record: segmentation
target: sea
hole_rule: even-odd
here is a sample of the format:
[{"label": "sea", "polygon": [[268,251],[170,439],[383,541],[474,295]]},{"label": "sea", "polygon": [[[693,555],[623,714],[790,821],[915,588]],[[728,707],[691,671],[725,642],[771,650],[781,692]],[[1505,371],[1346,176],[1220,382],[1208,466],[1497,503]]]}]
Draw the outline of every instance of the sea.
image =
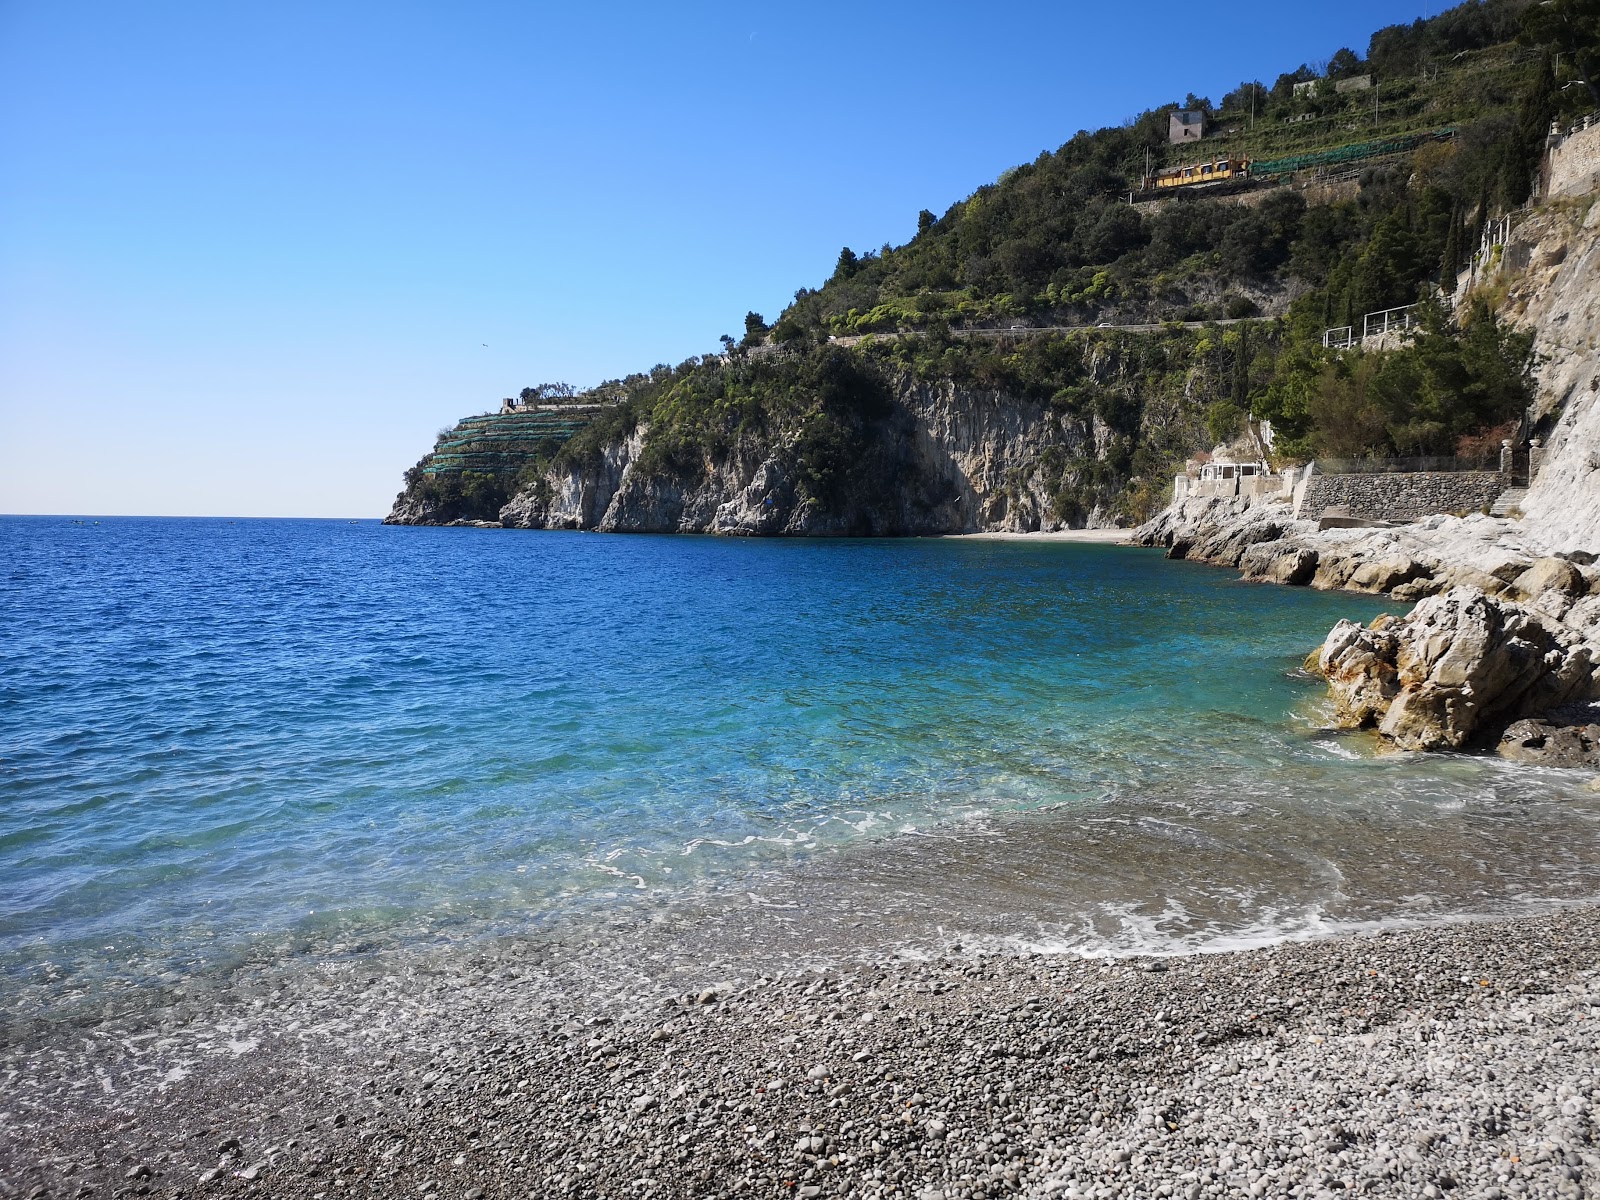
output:
[{"label": "sea", "polygon": [[375,521],[23,517],[0,519],[0,1000],[8,1016],[71,1015],[252,964],[514,938],[572,941],[590,929],[702,928],[717,953],[797,960],[988,951],[1099,955],[1195,953],[1386,926],[1530,912],[1600,898],[1600,798],[1591,773],[1514,766],[1490,756],[1389,753],[1372,734],[1332,730],[1322,686],[1301,665],[1335,622],[1398,610],[1381,598],[1239,583],[1234,573],[1124,546],[1020,540],[770,540],[385,527]]}]

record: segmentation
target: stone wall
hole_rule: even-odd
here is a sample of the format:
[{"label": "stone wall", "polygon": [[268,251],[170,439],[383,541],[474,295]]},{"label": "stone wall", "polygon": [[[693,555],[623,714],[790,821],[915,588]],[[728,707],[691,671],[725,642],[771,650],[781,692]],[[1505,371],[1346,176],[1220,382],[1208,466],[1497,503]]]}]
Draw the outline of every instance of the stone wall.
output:
[{"label": "stone wall", "polygon": [[1291,468],[1285,474],[1238,476],[1232,478],[1203,480],[1179,473],[1174,480],[1174,500],[1181,501],[1187,499],[1229,499],[1240,497],[1251,499],[1273,496],[1282,496],[1286,498],[1292,494],[1296,477],[1295,469]]},{"label": "stone wall", "polygon": [[1495,471],[1467,471],[1355,475],[1313,475],[1308,481],[1297,515],[1314,520],[1330,507],[1345,507],[1352,516],[1370,520],[1410,521],[1436,513],[1478,511],[1495,500],[1506,487],[1504,478]]},{"label": "stone wall", "polygon": [[1567,135],[1556,145],[1549,150],[1545,174],[1545,195],[1547,199],[1568,195],[1579,195],[1595,189],[1600,183],[1600,120],[1593,120],[1590,124]]}]

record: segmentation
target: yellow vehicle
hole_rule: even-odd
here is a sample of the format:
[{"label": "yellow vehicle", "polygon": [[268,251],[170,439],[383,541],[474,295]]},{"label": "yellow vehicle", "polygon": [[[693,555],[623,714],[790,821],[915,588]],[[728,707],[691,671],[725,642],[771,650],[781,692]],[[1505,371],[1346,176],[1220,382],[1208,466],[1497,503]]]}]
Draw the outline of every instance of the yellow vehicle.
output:
[{"label": "yellow vehicle", "polygon": [[1194,185],[1220,182],[1248,177],[1250,172],[1250,161],[1246,159],[1224,158],[1203,163],[1172,168],[1157,172],[1144,180],[1145,190],[1161,190]]}]

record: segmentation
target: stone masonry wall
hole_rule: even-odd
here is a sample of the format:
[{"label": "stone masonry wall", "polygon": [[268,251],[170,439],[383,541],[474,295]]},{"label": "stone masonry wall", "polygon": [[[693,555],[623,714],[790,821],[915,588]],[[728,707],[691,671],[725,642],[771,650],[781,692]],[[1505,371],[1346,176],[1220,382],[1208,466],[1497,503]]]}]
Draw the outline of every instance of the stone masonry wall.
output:
[{"label": "stone masonry wall", "polygon": [[1593,189],[1600,180],[1600,119],[1572,133],[1550,150],[1546,174],[1547,179],[1546,198],[1582,194]]},{"label": "stone masonry wall", "polygon": [[1358,475],[1313,475],[1309,481],[1299,515],[1315,521],[1329,507],[1345,507],[1352,516],[1370,520],[1410,521],[1436,513],[1476,511],[1496,500],[1507,484],[1497,471],[1465,471]]}]

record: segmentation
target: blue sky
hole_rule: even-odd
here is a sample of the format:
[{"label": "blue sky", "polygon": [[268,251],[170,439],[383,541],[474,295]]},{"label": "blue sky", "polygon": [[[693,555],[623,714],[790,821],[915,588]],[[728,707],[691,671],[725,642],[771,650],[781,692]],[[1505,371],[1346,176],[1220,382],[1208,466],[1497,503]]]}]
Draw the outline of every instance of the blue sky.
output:
[{"label": "blue sky", "polygon": [[480,0],[443,3],[0,0],[0,488],[0,513],[380,516],[438,429],[531,383],[564,379],[580,385],[713,350],[752,307],[771,318],[800,286],[819,285],[845,243],[861,250],[909,239],[920,207],[939,211],[1042,149],[1191,92],[1212,95],[1366,42],[1373,29],[1438,10],[1438,5],[1357,0],[1330,7],[1247,0],[1219,9],[1176,3],[539,5]]}]

